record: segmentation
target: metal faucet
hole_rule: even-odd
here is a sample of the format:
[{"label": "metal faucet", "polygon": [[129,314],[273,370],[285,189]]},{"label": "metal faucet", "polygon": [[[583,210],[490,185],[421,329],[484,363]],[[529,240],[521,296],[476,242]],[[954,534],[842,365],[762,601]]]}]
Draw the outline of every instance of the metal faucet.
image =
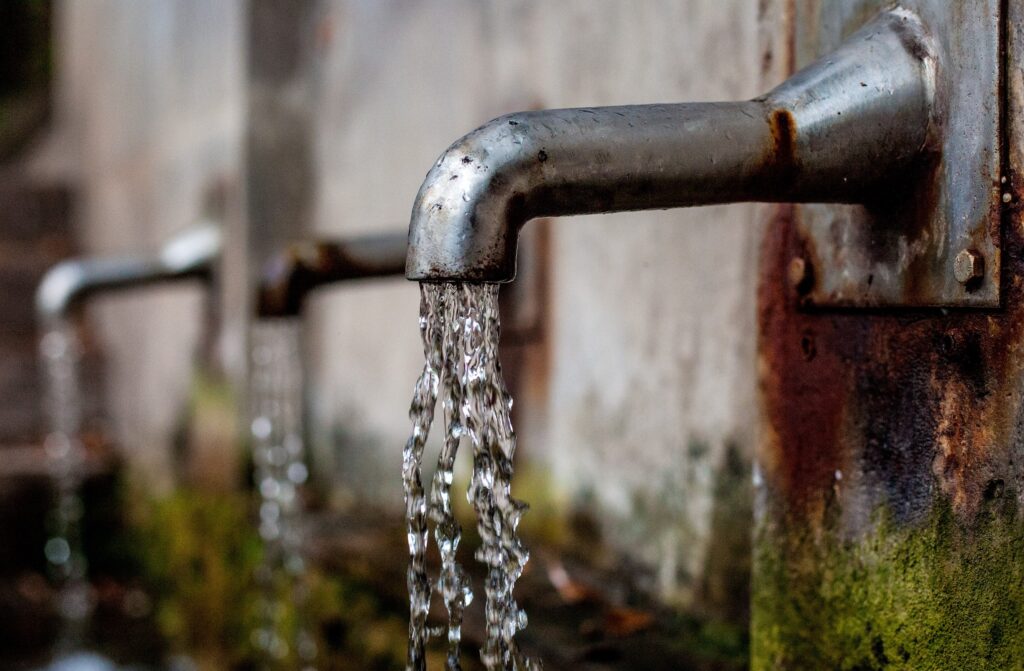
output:
[{"label": "metal faucet", "polygon": [[334,241],[299,242],[289,246],[270,258],[265,266],[258,285],[256,305],[257,315],[262,318],[296,316],[301,313],[306,297],[315,289],[324,285],[344,281],[402,275],[405,269],[407,237],[405,232],[397,234],[370,235]]},{"label": "metal faucet", "polygon": [[745,102],[646,105],[534,111],[499,117],[455,142],[436,162],[419,191],[411,217],[406,274],[410,280],[504,282],[514,279],[518,229],[531,218],[681,207],[744,201],[787,202],[866,203],[896,189],[917,171],[928,169],[940,150],[935,109],[936,65],[932,41],[916,14],[898,9],[881,13],[834,52],[809,66],[763,97]]},{"label": "metal faucet", "polygon": [[204,279],[210,277],[221,254],[222,236],[219,226],[212,224],[201,224],[182,233],[166,243],[156,256],[132,256],[105,258],[79,258],[61,262],[46,273],[36,292],[36,312],[43,323],[63,318],[90,296],[102,293],[196,278]]}]

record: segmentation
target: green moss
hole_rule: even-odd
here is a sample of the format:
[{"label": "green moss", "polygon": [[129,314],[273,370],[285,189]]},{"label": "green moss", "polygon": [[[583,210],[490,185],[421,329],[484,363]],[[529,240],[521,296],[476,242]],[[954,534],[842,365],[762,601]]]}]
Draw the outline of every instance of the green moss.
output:
[{"label": "green moss", "polygon": [[968,525],[958,521],[947,503],[937,503],[929,518],[914,527],[899,527],[882,512],[869,534],[847,540],[831,530],[813,534],[799,523],[761,528],[756,539],[752,639],[752,669],[832,669],[848,671],[883,669],[934,671],[954,669],[991,670],[1024,669],[1024,627],[1021,620],[1024,590],[1024,529],[1012,496],[990,502]]},{"label": "green moss", "polygon": [[696,659],[715,664],[713,668],[732,669],[746,669],[749,656],[749,632],[746,627],[738,626],[733,623],[719,620],[705,620],[694,618],[697,625],[696,634],[690,638],[679,639],[685,646],[684,651]]},{"label": "green moss", "polygon": [[745,631],[749,626],[750,615],[751,541],[750,521],[752,517],[753,493],[750,476],[750,463],[738,445],[728,443],[723,461],[716,474],[712,502],[711,526],[697,600],[700,609]]}]

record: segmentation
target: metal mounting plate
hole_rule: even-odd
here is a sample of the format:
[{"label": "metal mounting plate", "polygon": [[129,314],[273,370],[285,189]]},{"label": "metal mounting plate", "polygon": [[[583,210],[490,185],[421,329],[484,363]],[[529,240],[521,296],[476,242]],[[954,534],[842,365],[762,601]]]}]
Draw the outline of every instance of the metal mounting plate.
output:
[{"label": "metal mounting plate", "polygon": [[[904,184],[877,195],[885,205],[804,205],[797,207],[797,221],[814,275],[804,298],[808,305],[827,307],[998,307],[1000,300],[1000,265],[1002,85],[1001,68],[1002,12],[1000,0],[904,0],[898,5],[914,12],[922,19],[934,41],[937,54],[936,104],[942,156],[909,189]],[[893,3],[880,0],[795,0],[793,56],[798,69],[829,52],[880,11],[892,8]],[[954,271],[955,258],[966,249],[983,258],[984,275],[962,284]]]}]

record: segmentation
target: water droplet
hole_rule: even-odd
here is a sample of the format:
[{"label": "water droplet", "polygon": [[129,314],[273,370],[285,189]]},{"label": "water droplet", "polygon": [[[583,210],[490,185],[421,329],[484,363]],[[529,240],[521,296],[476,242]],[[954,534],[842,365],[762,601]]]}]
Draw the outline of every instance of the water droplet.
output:
[{"label": "water droplet", "polygon": [[266,499],[274,499],[278,497],[280,492],[280,483],[272,477],[265,477],[260,484],[260,494]]},{"label": "water droplet", "polygon": [[261,416],[256,418],[252,421],[251,430],[252,434],[256,439],[265,440],[271,436],[272,426],[270,419],[266,417]]},{"label": "water droplet", "polygon": [[[312,664],[317,652],[301,615],[309,591],[306,582],[307,567],[302,552],[301,520],[303,511],[296,487],[308,479],[302,439],[301,412],[302,397],[301,322],[295,319],[256,322],[253,327],[251,393],[253,412],[251,424],[256,488],[261,500],[259,511],[259,533],[264,545],[263,562],[255,571],[256,581],[265,587],[286,585],[288,594],[286,604],[277,586],[272,589],[260,600],[260,625],[251,632],[253,645],[271,659],[286,659],[292,649],[303,659],[303,669]],[[283,625],[296,613],[300,614],[297,624]]]},{"label": "water droplet", "polygon": [[71,549],[69,543],[65,538],[58,537],[49,539],[44,546],[44,553],[47,559],[51,564],[58,565],[62,565],[69,561],[71,557]]},{"label": "water droplet", "polygon": [[40,342],[40,349],[44,357],[52,359],[58,359],[68,354],[69,350],[68,336],[59,329],[54,329],[43,336]]},{"label": "water droplet", "polygon": [[304,483],[308,477],[308,470],[304,463],[298,462],[289,465],[288,467],[287,476],[293,483],[300,484]]}]

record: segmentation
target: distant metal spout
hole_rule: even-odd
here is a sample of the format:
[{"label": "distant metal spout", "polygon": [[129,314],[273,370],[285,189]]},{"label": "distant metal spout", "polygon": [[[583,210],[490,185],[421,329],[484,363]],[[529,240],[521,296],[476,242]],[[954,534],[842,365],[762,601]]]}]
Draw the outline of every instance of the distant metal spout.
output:
[{"label": "distant metal spout", "polygon": [[405,268],[407,236],[404,232],[397,234],[370,235],[333,241],[312,241],[293,244],[271,258],[260,278],[257,299],[257,312],[260,317],[282,317],[300,315],[307,296],[318,287],[338,282],[402,275]]},{"label": "distant metal spout", "polygon": [[503,282],[513,280],[519,227],[536,217],[658,209],[746,201],[864,203],[873,198],[883,183],[890,191],[928,162],[936,144],[933,140],[934,54],[922,23],[910,12],[895,10],[881,14],[836,51],[797,74],[764,97],[747,102],[651,105],[538,111],[501,116],[454,143],[430,171],[417,196],[411,219],[406,274],[410,280]]},{"label": "distant metal spout", "polygon": [[45,275],[36,292],[36,312],[44,323],[65,317],[78,305],[92,295],[188,279],[210,277],[221,254],[222,240],[220,228],[213,224],[204,224],[188,230],[168,242],[156,256],[71,259],[57,264]]}]

